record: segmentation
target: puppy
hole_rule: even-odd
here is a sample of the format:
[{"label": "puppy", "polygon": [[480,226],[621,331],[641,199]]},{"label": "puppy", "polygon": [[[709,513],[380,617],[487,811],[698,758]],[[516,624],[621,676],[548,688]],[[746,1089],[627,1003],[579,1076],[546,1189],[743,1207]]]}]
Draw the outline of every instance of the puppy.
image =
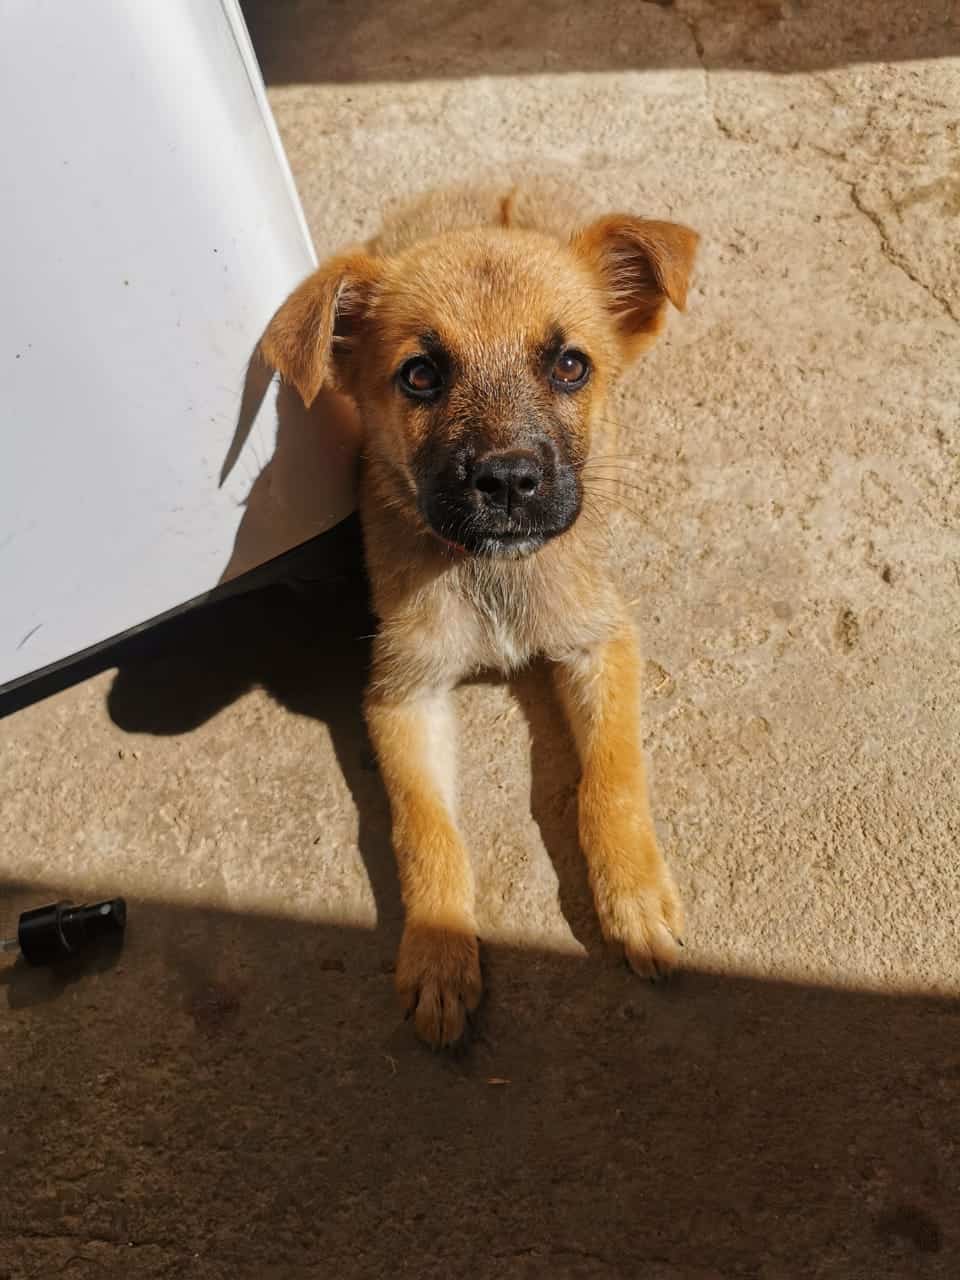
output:
[{"label": "puppy", "polygon": [[640,665],[632,621],[603,565],[603,510],[593,504],[591,467],[610,389],[625,367],[653,343],[671,305],[683,310],[698,237],[684,226],[616,213],[565,231],[555,209],[539,217],[514,196],[485,203],[462,198],[425,203],[373,243],[327,261],[282,304],[261,342],[263,356],[309,405],[323,388],[339,391],[356,402],[365,433],[360,505],[374,606],[380,621],[364,712],[391,803],[393,839],[407,918],[395,970],[398,992],[421,1037],[435,1047],[455,1045],[482,994],[471,867],[455,815],[455,744],[449,693],[462,678],[483,668],[516,669],[539,655],[550,661],[580,754],[579,833],[602,930],[638,974],[656,978],[676,966],[683,925],[675,884],[658,849],[647,797],[639,727]]}]

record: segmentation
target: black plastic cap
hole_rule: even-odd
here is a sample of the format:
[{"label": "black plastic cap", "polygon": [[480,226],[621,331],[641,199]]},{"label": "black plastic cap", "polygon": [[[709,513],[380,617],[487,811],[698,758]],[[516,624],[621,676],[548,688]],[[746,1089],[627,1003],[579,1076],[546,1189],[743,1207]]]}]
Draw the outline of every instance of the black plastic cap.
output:
[{"label": "black plastic cap", "polygon": [[126,922],[126,904],[122,897],[99,903],[83,906],[76,906],[68,902],[53,904],[23,913],[20,918],[18,930],[18,941],[24,960],[33,965],[45,965],[55,963],[98,941],[122,936]]}]

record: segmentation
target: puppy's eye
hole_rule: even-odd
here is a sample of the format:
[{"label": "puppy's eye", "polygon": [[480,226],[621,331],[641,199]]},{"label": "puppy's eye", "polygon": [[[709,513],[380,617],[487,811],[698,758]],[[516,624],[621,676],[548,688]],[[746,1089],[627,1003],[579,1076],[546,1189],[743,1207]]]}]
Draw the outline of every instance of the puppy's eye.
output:
[{"label": "puppy's eye", "polygon": [[410,359],[402,365],[397,375],[400,387],[406,394],[419,399],[429,399],[438,393],[442,385],[442,379],[439,369],[429,358],[418,356]]},{"label": "puppy's eye", "polygon": [[555,386],[564,391],[570,391],[578,389],[587,381],[590,371],[590,364],[586,355],[579,351],[571,349],[564,352],[558,357],[551,371],[550,377]]}]

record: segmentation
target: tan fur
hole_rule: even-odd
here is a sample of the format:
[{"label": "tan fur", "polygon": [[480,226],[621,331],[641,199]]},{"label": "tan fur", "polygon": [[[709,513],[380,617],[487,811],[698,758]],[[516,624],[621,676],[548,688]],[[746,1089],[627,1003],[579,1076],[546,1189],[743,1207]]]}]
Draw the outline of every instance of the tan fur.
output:
[{"label": "tan fur", "polygon": [[[367,432],[360,501],[374,605],[380,621],[365,712],[392,807],[394,844],[408,919],[397,963],[397,987],[421,1037],[437,1047],[458,1041],[481,993],[470,863],[455,818],[455,772],[450,690],[468,674],[490,666],[508,672],[541,655],[552,661],[581,755],[580,834],[603,931],[639,973],[656,976],[675,966],[682,920],[676,890],[657,847],[648,806],[639,731],[639,664],[632,626],[603,565],[603,506],[590,487],[590,464],[610,387],[626,363],[656,338],[670,303],[682,309],[698,237],[686,228],[616,214],[576,228],[555,208],[539,219],[536,202],[522,193],[455,194],[421,202],[402,213],[369,245],[325,263],[280,309],[263,340],[263,355],[309,400],[328,385],[355,397]],[[486,559],[460,553],[428,528],[417,504],[416,453],[466,421],[479,422],[491,448],[508,447],[520,421],[549,402],[552,420],[581,471],[584,507],[574,526],[525,557]],[[425,414],[398,393],[393,376],[403,360],[417,354],[423,330],[439,335],[462,371],[444,418]],[[558,324],[593,361],[591,380],[574,396],[552,396],[531,374],[531,352],[548,326]]]}]

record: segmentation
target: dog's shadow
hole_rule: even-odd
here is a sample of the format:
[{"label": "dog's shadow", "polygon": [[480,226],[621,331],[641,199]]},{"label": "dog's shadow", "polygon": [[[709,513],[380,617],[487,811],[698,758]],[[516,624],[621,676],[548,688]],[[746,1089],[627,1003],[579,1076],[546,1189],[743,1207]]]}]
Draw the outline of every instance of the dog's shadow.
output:
[{"label": "dog's shadow", "polygon": [[[261,687],[289,711],[324,723],[358,815],[358,845],[367,873],[385,943],[394,946],[399,939],[402,911],[391,846],[389,807],[360,711],[376,620],[370,615],[358,523],[355,518],[311,546],[319,570],[298,585],[276,584],[207,604],[158,626],[132,654],[123,656],[108,694],[107,707],[113,722],[127,732],[181,736],[199,727],[251,689]],[[557,873],[561,911],[577,938],[591,950],[600,943],[576,832],[576,756],[546,671],[534,667],[510,683],[529,726],[531,742],[531,809]],[[335,543],[335,571],[324,579],[321,567],[326,545]]]}]

